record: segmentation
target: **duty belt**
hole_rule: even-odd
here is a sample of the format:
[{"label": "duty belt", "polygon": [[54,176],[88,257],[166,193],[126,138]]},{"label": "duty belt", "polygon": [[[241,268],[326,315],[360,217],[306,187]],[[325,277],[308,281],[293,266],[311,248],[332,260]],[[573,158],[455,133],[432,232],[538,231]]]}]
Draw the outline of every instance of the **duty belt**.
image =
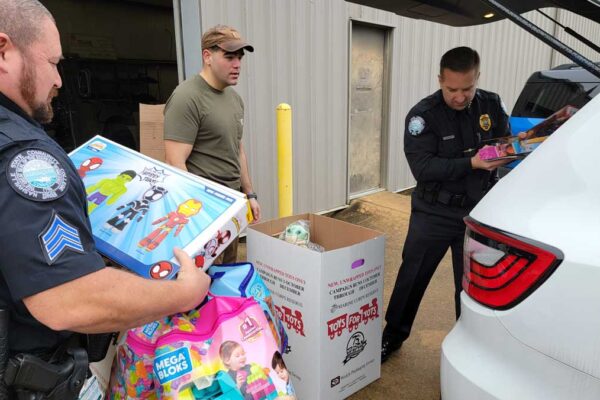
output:
[{"label": "duty belt", "polygon": [[434,184],[427,187],[417,185],[416,192],[419,197],[428,203],[432,204],[439,203],[452,207],[457,207],[464,208],[474,203],[464,194],[456,194],[443,189],[439,188],[439,184]]},{"label": "duty belt", "polygon": [[469,199],[466,195],[462,194],[456,194],[446,191],[442,189],[438,192],[437,201],[442,204],[453,207],[466,207],[470,203]]},{"label": "duty belt", "polygon": [[[10,318],[8,310],[0,309],[0,400],[73,400],[77,399],[88,374],[88,354],[85,349],[77,346],[71,346],[70,340],[63,343],[47,361],[35,355],[20,353],[9,359],[8,336]],[[106,337],[110,338],[110,335],[92,335],[87,337],[88,341],[87,345],[92,351],[92,356],[103,358],[110,340],[106,341]]]}]

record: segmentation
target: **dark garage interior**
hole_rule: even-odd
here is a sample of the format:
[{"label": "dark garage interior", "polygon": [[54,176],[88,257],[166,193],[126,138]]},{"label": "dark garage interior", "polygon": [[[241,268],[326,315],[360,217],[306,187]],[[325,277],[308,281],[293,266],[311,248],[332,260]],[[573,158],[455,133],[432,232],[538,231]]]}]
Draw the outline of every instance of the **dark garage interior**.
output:
[{"label": "dark garage interior", "polygon": [[63,86],[58,97],[54,100],[55,117],[53,122],[46,127],[47,132],[67,151],[71,151],[93,136],[99,134],[133,149],[139,150],[139,103],[158,104],[164,103],[178,82],[174,22],[172,0],[43,0],[42,2],[55,17],[60,32],[64,59],[59,65]]}]

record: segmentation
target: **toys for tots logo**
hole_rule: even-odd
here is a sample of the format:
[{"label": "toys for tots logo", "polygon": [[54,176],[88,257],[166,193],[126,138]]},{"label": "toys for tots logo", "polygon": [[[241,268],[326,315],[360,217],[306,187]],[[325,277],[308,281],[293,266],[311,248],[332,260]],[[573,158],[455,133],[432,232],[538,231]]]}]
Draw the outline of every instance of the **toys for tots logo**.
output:
[{"label": "toys for tots logo", "polygon": [[362,322],[366,325],[372,320],[379,318],[378,309],[377,298],[373,298],[371,302],[361,306],[359,311],[354,313],[348,314],[347,313],[332,319],[327,322],[328,330],[328,336],[332,341],[336,336],[341,336],[345,329],[347,328],[349,332],[352,332],[358,328],[361,322]]},{"label": "toys for tots logo", "polygon": [[284,323],[285,323],[288,329],[293,329],[297,333],[305,337],[304,328],[303,317],[302,313],[298,310],[293,310],[288,307],[284,306],[275,306],[278,318]]}]

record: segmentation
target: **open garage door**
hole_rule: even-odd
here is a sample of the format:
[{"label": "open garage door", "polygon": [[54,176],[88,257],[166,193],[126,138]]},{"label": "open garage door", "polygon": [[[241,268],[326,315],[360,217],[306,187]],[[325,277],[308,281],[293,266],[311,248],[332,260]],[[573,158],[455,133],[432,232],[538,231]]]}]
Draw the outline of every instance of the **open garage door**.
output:
[{"label": "open garage door", "polygon": [[122,1],[100,0],[44,0],[43,3],[55,17],[61,36],[61,42],[65,59],[58,65],[63,81],[63,87],[54,101],[55,117],[52,123],[46,126],[46,130],[65,150],[70,151],[98,133],[135,150],[139,147],[139,103],[154,104],[164,103],[178,83],[173,6],[173,0],[132,0]]}]

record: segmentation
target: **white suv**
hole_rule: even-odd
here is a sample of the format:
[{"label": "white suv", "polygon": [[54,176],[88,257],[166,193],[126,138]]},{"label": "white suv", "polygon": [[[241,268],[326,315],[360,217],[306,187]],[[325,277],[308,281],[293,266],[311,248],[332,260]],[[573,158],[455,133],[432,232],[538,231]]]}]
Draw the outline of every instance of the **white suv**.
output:
[{"label": "white suv", "polygon": [[475,208],[467,219],[461,318],[445,339],[442,346],[441,389],[443,400],[497,399],[578,399],[600,399],[600,96],[596,96],[509,174],[501,180]]}]

